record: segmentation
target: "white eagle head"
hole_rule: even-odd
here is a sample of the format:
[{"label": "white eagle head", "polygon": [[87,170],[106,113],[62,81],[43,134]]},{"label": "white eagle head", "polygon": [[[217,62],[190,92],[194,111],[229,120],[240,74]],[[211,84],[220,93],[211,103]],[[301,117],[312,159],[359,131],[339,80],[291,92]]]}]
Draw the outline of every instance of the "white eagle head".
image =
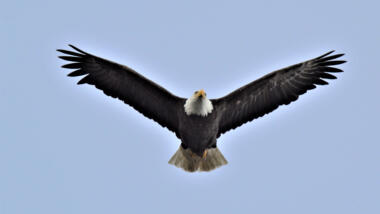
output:
[{"label": "white eagle head", "polygon": [[186,114],[189,115],[196,115],[204,117],[211,113],[213,109],[213,106],[211,102],[207,97],[205,91],[202,89],[198,91],[195,91],[193,95],[189,98],[186,101],[184,106]]}]

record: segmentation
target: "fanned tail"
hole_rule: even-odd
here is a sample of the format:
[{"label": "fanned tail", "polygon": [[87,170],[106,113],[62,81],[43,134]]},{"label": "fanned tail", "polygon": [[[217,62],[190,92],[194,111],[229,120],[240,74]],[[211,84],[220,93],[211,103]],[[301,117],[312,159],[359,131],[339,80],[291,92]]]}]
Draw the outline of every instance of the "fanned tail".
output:
[{"label": "fanned tail", "polygon": [[177,167],[181,168],[188,172],[203,171],[210,171],[227,164],[227,162],[223,155],[219,150],[218,148],[212,148],[207,150],[207,156],[203,158],[193,154],[189,148],[185,149],[181,146],[180,146],[176,153],[171,158],[168,163],[176,166]]}]

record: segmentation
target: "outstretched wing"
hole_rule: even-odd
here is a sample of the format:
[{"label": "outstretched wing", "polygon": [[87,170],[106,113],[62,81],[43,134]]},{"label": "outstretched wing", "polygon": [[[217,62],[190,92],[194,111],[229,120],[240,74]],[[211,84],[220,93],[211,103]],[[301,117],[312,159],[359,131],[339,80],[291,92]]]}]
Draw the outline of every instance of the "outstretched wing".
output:
[{"label": "outstretched wing", "polygon": [[329,73],[342,72],[342,70],[329,66],[341,64],[346,61],[336,59],[345,54],[339,54],[328,56],[334,51],[331,51],[319,57],[270,73],[261,78],[246,85],[221,98],[212,100],[212,102],[219,113],[221,113],[219,124],[219,131],[218,136],[230,130],[238,127],[245,123],[271,112],[281,105],[286,105],[298,99],[299,95],[303,94],[307,91],[315,88],[315,85],[324,85],[329,84],[322,79],[335,79],[337,78]]},{"label": "outstretched wing", "polygon": [[172,94],[162,87],[155,83],[147,79],[130,68],[93,55],[85,52],[69,44],[76,52],[60,49],[56,50],[67,55],[58,57],[71,62],[61,67],[76,70],[67,75],[72,77],[86,75],[77,84],[82,84],[86,83],[92,85],[101,90],[107,95],[121,100],[135,109],[147,117],[159,123],[161,126],[166,127],[177,134],[178,120],[177,112],[184,100]]}]

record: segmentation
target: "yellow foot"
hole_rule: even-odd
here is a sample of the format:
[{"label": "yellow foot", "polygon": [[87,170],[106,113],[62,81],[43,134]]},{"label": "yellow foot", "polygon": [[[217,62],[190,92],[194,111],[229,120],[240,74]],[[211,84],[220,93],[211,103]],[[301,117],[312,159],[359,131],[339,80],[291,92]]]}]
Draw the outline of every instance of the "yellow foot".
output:
[{"label": "yellow foot", "polygon": [[197,155],[191,151],[190,151],[192,159],[193,157],[194,159]]},{"label": "yellow foot", "polygon": [[205,150],[202,156],[202,158],[206,158],[208,150]]}]

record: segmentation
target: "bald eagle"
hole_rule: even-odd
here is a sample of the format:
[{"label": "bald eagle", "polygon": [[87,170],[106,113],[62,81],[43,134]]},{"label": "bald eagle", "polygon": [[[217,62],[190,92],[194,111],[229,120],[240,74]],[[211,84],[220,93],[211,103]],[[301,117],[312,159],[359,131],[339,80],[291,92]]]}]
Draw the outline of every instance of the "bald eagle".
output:
[{"label": "bald eagle", "polygon": [[189,172],[202,171],[209,171],[226,164],[226,160],[217,147],[217,139],[224,133],[273,111],[281,105],[286,105],[296,100],[301,95],[314,88],[318,85],[324,85],[329,84],[322,79],[337,79],[330,73],[342,72],[342,70],[331,66],[341,64],[346,61],[336,59],[345,54],[339,54],[331,55],[332,51],[313,59],[272,72],[242,87],[223,97],[216,99],[208,99],[205,90],[197,90],[187,99],[176,96],[157,84],[141,75],[129,67],[101,58],[83,51],[69,44],[75,51],[57,49],[65,55],[58,57],[71,62],[61,67],[75,70],[67,75],[71,77],[84,76],[77,84],[90,84],[101,90],[107,95],[121,100],[149,118],[172,131],[181,141],[180,147],[168,162]]}]

